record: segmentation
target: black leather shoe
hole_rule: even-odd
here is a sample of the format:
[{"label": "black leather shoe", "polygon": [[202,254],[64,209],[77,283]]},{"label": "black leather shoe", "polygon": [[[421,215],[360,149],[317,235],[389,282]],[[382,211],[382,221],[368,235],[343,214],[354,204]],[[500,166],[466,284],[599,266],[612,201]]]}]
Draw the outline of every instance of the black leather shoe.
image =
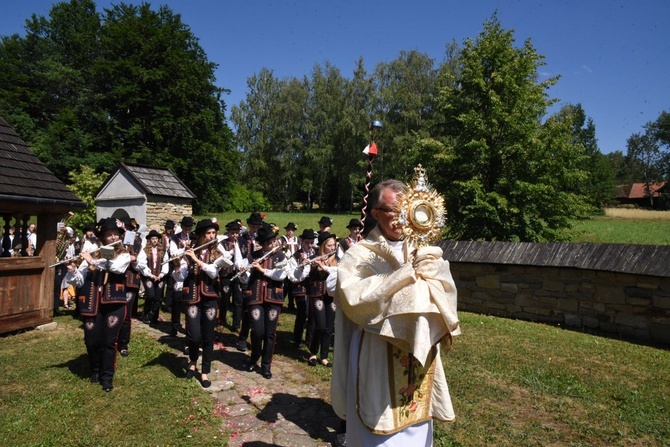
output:
[{"label": "black leather shoe", "polygon": [[102,386],[103,391],[108,392],[112,391],[114,387],[113,386],[112,381],[108,380],[103,380],[101,384]]},{"label": "black leather shoe", "polygon": [[246,340],[238,340],[237,344],[236,345],[237,350],[243,352],[247,351],[247,344]]},{"label": "black leather shoe", "polygon": [[196,372],[195,369],[187,369],[186,374],[186,378],[188,379],[192,379],[195,375]]},{"label": "black leather shoe", "polygon": [[121,356],[126,357],[128,357],[129,353],[128,349],[126,348],[124,348],[119,351]]},{"label": "black leather shoe", "polygon": [[346,447],[346,433],[337,433],[336,436],[335,441],[332,443],[333,447]]},{"label": "black leather shoe", "polygon": [[248,372],[251,372],[255,370],[256,364],[257,363],[249,361],[244,366],[244,370]]},{"label": "black leather shoe", "polygon": [[265,379],[271,379],[272,377],[272,373],[269,371],[264,371],[266,372],[262,372],[264,373],[262,374]]},{"label": "black leather shoe", "polygon": [[98,383],[100,382],[99,373],[97,372],[92,372],[90,376],[90,382],[93,384]]},{"label": "black leather shoe", "polygon": [[205,388],[209,388],[211,385],[211,381],[209,379],[206,379],[202,380],[202,387]]}]

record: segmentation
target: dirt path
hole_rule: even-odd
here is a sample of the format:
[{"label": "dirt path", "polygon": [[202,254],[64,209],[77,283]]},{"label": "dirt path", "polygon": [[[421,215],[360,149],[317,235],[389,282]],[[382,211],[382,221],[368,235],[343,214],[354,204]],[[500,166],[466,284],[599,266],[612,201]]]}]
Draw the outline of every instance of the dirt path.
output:
[{"label": "dirt path", "polygon": [[[280,446],[285,447],[312,446],[331,446],[338,420],[329,403],[329,382],[319,381],[305,375],[303,353],[291,345],[289,350],[282,349],[282,354],[275,353],[272,366],[273,379],[267,380],[258,371],[252,372],[243,371],[243,366],[248,360],[248,353],[238,351],[235,347],[236,336],[227,329],[218,329],[219,342],[215,343],[215,353],[210,378],[212,385],[207,390],[217,403],[216,411],[222,416],[222,429],[230,434],[229,446]],[[169,346],[182,356],[186,366],[187,358],[183,353],[185,339],[182,333],[176,338],[166,335],[167,324],[162,323],[158,329],[133,320],[133,329],[145,332],[159,341]]]}]

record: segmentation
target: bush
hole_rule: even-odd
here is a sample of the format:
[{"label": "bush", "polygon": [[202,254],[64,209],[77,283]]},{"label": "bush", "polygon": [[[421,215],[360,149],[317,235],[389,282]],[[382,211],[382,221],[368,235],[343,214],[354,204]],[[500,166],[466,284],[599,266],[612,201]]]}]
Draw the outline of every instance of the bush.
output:
[{"label": "bush", "polygon": [[271,204],[260,192],[248,189],[246,186],[238,184],[230,188],[229,193],[224,202],[223,208],[224,206],[223,212],[252,212],[261,209],[271,209]]}]

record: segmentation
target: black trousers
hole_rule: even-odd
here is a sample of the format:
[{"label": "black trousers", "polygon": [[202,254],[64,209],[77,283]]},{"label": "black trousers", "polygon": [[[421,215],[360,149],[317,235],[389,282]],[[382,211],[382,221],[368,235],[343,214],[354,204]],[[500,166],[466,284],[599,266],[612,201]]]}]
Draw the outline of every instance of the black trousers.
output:
[{"label": "black trousers", "polygon": [[205,374],[209,374],[211,370],[211,365],[213,358],[213,349],[215,334],[215,329],[217,322],[217,314],[218,304],[216,299],[203,299],[199,303],[191,305],[185,305],[187,342],[189,347],[189,360],[195,363],[199,357],[199,350],[202,345],[203,351],[201,373]]},{"label": "black trousers", "polygon": [[178,329],[181,324],[181,315],[183,312],[183,292],[181,291],[173,290],[171,296],[171,302],[170,306],[171,310],[171,325],[173,329]]},{"label": "black trousers", "polygon": [[327,359],[333,337],[335,316],[335,307],[332,296],[325,295],[318,297],[310,297],[310,316],[312,328],[309,349],[312,355],[317,355],[320,353],[320,359]]},{"label": "black trousers", "polygon": [[88,354],[91,373],[98,372],[101,381],[106,380],[112,381],[115,369],[117,350],[117,341],[127,310],[127,304],[107,304],[99,306],[99,310],[97,315],[92,317],[83,317],[84,327],[84,339]]},{"label": "black trousers", "polygon": [[[64,264],[55,267],[54,278],[54,286],[53,305],[53,309],[56,314],[59,310],[59,306],[61,295],[61,287],[62,281],[65,276],[67,272],[67,266]],[[76,300],[76,296],[74,299]]]},{"label": "black trousers", "polygon": [[297,295],[294,297],[295,301],[296,316],[295,320],[293,334],[293,340],[295,344],[299,344],[303,342],[303,336],[307,319],[308,311],[308,301],[305,295]]},{"label": "black trousers", "polygon": [[220,290],[221,298],[219,308],[219,323],[225,323],[227,314],[229,310],[232,315],[232,326],[234,330],[239,330],[241,324],[243,301],[243,296],[239,281],[237,280],[231,281],[230,278],[221,278],[221,286]]},{"label": "black trousers", "polygon": [[251,362],[255,363],[261,358],[261,367],[263,371],[270,371],[271,363],[276,341],[276,331],[281,313],[282,305],[265,302],[261,304],[250,305],[248,310],[249,314],[249,322],[251,329]]},{"label": "black trousers", "polygon": [[133,310],[136,306],[137,297],[138,291],[137,289],[126,289],[126,294],[127,300],[126,304],[127,310],[124,320],[123,319],[121,330],[118,337],[118,349],[120,350],[128,348],[130,340],[131,334],[131,322]]},{"label": "black trousers", "polygon": [[250,325],[249,306],[246,298],[242,292],[241,318],[241,327],[238,338],[240,340],[245,340],[248,338],[250,330]]},{"label": "black trousers", "polygon": [[155,281],[149,278],[143,278],[142,281],[144,286],[145,292],[144,317],[149,319],[153,322],[157,322],[162,301],[165,284],[165,280]]}]

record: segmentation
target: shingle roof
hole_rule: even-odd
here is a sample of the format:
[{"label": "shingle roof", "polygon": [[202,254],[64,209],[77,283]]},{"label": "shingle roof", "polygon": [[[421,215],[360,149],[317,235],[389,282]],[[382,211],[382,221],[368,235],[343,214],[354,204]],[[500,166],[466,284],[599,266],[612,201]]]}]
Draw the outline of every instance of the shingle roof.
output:
[{"label": "shingle roof", "polygon": [[75,207],[85,207],[84,203],[57,178],[38,158],[7,122],[4,118],[0,117],[0,194],[7,199],[16,200],[47,199],[51,201],[62,201]]},{"label": "shingle roof", "polygon": [[145,189],[144,193],[153,195],[191,199],[195,199],[195,195],[190,190],[169,168],[152,166],[137,164],[121,163],[119,169],[124,169]]},{"label": "shingle roof", "polygon": [[[624,199],[635,199],[646,198],[647,196],[646,186],[645,183],[634,183],[630,185],[621,185],[617,186],[617,198]],[[659,196],[659,190],[662,190],[665,185],[665,182],[659,182],[650,184],[650,190],[654,198]]]}]

